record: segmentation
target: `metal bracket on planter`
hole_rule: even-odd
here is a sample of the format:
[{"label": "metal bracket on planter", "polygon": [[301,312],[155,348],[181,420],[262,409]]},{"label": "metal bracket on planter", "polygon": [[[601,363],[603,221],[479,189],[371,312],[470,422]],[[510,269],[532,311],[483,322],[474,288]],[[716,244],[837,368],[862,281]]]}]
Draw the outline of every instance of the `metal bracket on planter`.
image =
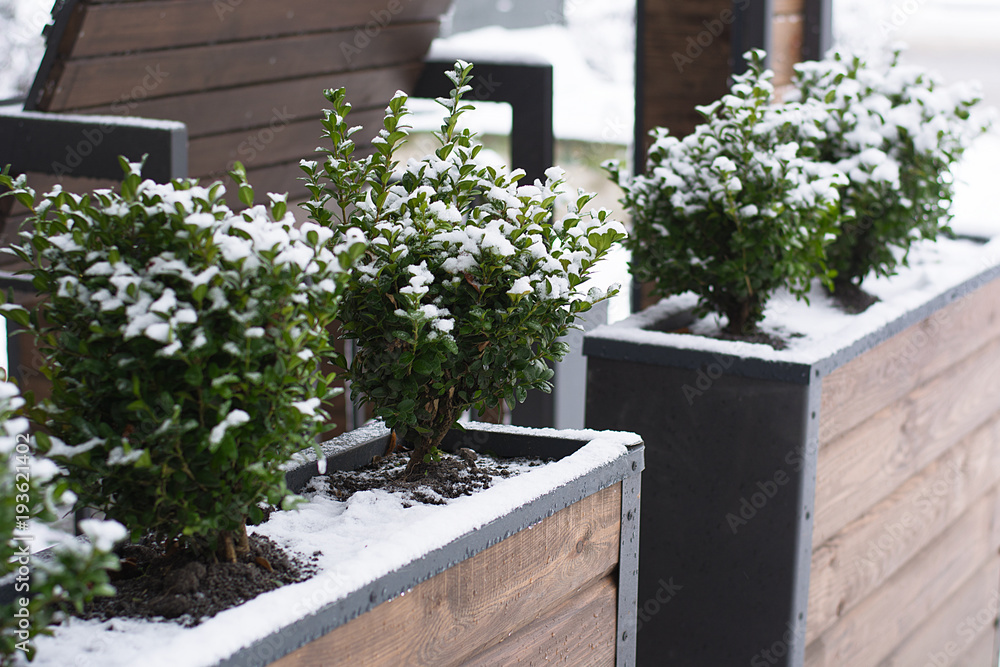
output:
[{"label": "metal bracket on planter", "polygon": [[[616,667],[630,667],[635,665],[638,603],[639,529],[641,474],[644,467],[642,451],[630,451],[629,458],[633,473],[622,480],[621,519],[617,619],[616,648]],[[625,572],[630,576],[621,576]]]},{"label": "metal bracket on planter", "polygon": [[160,183],[187,176],[187,130],[185,124],[177,121],[141,119],[115,116],[83,115],[28,111],[7,107],[0,109],[0,155],[4,165],[10,162],[13,173],[36,172],[49,174],[120,180],[123,172],[117,158],[121,155],[136,163],[145,154],[149,154],[142,175]]}]

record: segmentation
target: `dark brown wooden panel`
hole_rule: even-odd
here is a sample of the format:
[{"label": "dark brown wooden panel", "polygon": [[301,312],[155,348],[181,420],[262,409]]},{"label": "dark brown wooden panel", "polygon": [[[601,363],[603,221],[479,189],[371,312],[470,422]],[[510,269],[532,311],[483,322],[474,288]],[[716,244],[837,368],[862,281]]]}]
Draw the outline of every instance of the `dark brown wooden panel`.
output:
[{"label": "dark brown wooden panel", "polygon": [[342,45],[352,45],[353,33],[348,31],[145,53],[119,57],[111,56],[67,62],[38,105],[40,110],[61,111],[105,105],[126,104],[130,101],[200,91],[205,91],[417,61],[421,60],[438,30],[437,21],[387,27],[363,49],[345,54]]},{"label": "dark brown wooden panel", "polygon": [[[238,160],[247,168],[262,167],[311,157],[319,144],[330,142],[321,138],[322,128],[319,116],[293,122],[282,122],[282,114],[277,114],[267,126],[195,139],[189,142],[189,170],[193,177],[221,177],[231,170],[233,163]],[[354,111],[348,117],[351,125],[365,127],[353,137],[358,145],[369,144],[381,128],[384,115],[384,106],[373,109]]]},{"label": "dark brown wooden panel", "polygon": [[447,10],[452,0],[337,0],[334,4],[311,0],[160,0],[155,1],[87,4],[87,11],[72,51],[73,57],[104,55],[111,53],[134,52],[334,30],[359,26],[369,34],[376,34],[389,26],[408,22],[435,21]]},{"label": "dark brown wooden panel", "polygon": [[194,139],[208,135],[268,125],[279,114],[292,120],[319,116],[329,105],[322,90],[343,87],[347,88],[348,100],[358,109],[380,106],[384,108],[397,90],[412,91],[423,67],[420,62],[369,70],[362,70],[247,86],[238,88],[194,93],[154,99],[138,100],[86,109],[85,113],[121,115],[149,118],[177,120],[187,125],[189,138]]},{"label": "dark brown wooden panel", "polygon": [[619,556],[621,485],[617,484],[591,496],[422,583],[403,595],[387,602],[273,663],[274,667],[324,667],[331,664],[378,666],[431,665],[438,667],[457,665],[493,646],[575,596],[579,590],[612,574]]}]

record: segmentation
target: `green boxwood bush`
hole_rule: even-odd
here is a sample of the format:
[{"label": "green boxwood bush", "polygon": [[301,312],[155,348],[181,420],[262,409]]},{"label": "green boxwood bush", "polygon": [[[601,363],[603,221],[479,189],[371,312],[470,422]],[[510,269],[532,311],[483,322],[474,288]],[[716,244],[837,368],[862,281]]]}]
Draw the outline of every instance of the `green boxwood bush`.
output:
[{"label": "green boxwood bush", "polygon": [[57,189],[39,197],[20,179],[0,178],[33,214],[15,254],[29,264],[34,286],[44,298],[37,312],[10,307],[3,313],[37,334],[53,394],[34,414],[51,435],[38,434],[41,450],[64,467],[80,507],[92,507],[127,525],[134,539],[145,534],[182,542],[201,554],[214,548],[228,561],[247,550],[245,519],[260,520],[262,503],[280,504],[287,494],[282,466],[294,451],[310,446],[324,418],[320,402],[331,395],[331,377],[320,373],[320,362],[332,351],[326,328],[334,320],[352,259],[364,249],[361,242],[330,244],[331,230],[309,222],[296,229],[283,196],[270,195],[270,208],[252,204],[253,192],[239,166],[240,198],[250,207],[238,214],[227,208],[221,183],[204,188],[191,179],[162,184],[140,179],[141,165],[122,162],[126,173],[119,192],[104,189],[82,196]]},{"label": "green boxwood bush", "polygon": [[[325,92],[333,107],[323,119],[324,135],[331,143],[319,149],[323,159],[302,164],[311,194],[310,217],[342,238],[345,229],[359,228],[371,242],[366,253],[350,274],[350,289],[342,308],[343,334],[357,344],[348,372],[352,394],[371,406],[373,413],[415,446],[408,469],[433,456],[440,441],[467,407],[482,409],[524,400],[528,389],[549,390],[552,373],[545,360],[562,359],[568,348],[558,340],[584,311],[608,295],[599,289],[580,292],[594,264],[624,237],[624,228],[605,210],[584,210],[593,194],[564,192],[562,170],[550,168],[545,182],[519,186],[523,171],[506,174],[478,160],[482,147],[468,130],[458,131],[456,122],[467,108],[461,97],[469,88],[471,65],[459,61],[448,75],[455,85],[449,99],[438,99],[447,111],[435,153],[396,169],[395,154],[407,135],[404,123],[406,96],[399,92],[389,104],[373,156],[356,157],[345,90]],[[553,213],[561,197],[567,212],[558,216]]]},{"label": "green boxwood bush", "polygon": [[[12,665],[16,655],[21,654],[33,660],[35,650],[33,639],[40,634],[50,634],[49,626],[60,618],[63,610],[71,606],[81,611],[84,603],[95,596],[114,594],[108,582],[107,570],[119,568],[119,560],[110,552],[115,542],[126,537],[125,528],[116,522],[88,519],[79,525],[90,541],[79,540],[54,528],[56,498],[64,503],[74,500],[64,481],[52,482],[59,477],[57,466],[51,461],[34,456],[35,445],[27,434],[28,419],[14,414],[25,404],[14,384],[0,381],[0,578],[12,577],[13,602],[0,605],[0,666]],[[59,538],[45,559],[28,555],[43,538]],[[46,527],[45,535],[34,533]]]},{"label": "green boxwood bush", "polygon": [[819,132],[811,109],[800,105],[773,105],[772,72],[763,70],[763,51],[747,52],[748,72],[735,77],[729,94],[699,110],[706,120],[691,134],[679,140],[662,128],[654,130],[644,175],[626,179],[618,162],[605,163],[606,168],[625,193],[622,202],[632,216],[632,229],[627,244],[632,253],[632,272],[640,281],[655,281],[657,293],[665,296],[691,291],[699,297],[698,314],[719,313],[727,316],[726,332],[736,335],[754,332],[770,295],[783,286],[797,297],[806,297],[813,277],[829,282],[824,248],[834,236],[840,211],[837,187],[847,181],[831,166],[809,159],[791,137],[794,127]]},{"label": "green boxwood bush", "polygon": [[845,52],[832,52],[826,59],[798,64],[789,100],[810,104],[817,110],[823,133],[797,134],[796,138],[818,159],[831,164],[848,177],[848,182],[841,192],[845,216],[841,235],[827,250],[829,266],[837,272],[836,289],[858,287],[866,275],[892,275],[899,264],[905,265],[910,246],[916,239],[932,239],[948,231],[949,209],[954,191],[953,166],[969,145],[988,126],[975,110],[980,98],[977,87],[966,84],[946,86],[936,76],[918,67],[903,65],[899,49],[884,63]]}]

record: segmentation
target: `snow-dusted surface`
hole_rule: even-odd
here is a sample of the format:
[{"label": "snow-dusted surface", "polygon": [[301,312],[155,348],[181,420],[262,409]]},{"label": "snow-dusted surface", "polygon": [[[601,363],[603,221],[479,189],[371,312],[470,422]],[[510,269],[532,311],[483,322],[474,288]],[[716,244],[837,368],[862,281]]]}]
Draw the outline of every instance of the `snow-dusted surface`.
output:
[{"label": "snow-dusted surface", "polygon": [[96,666],[191,667],[210,665],[297,619],[303,618],[409,562],[525,504],[624,455],[628,446],[639,442],[638,436],[627,433],[584,431],[559,431],[502,426],[485,428],[566,437],[587,443],[568,457],[511,478],[497,480],[490,489],[452,500],[445,506],[418,505],[405,509],[399,496],[382,491],[364,491],[343,502],[316,495],[295,511],[275,512],[267,523],[253,530],[304,556],[320,550],[318,575],[307,581],[282,587],[222,613],[193,628],[183,628],[174,623],[117,619],[107,622],[73,620],[57,629],[54,638],[40,638],[34,667]]},{"label": "snow-dusted surface", "polygon": [[[867,278],[862,286],[881,300],[859,315],[845,315],[819,285],[813,285],[809,304],[796,300],[786,292],[779,292],[768,303],[760,329],[788,340],[788,349],[776,350],[767,345],[717,339],[700,335],[668,333],[645,329],[668,315],[696,304],[696,297],[690,293],[664,300],[657,305],[616,324],[600,327],[587,336],[766,360],[814,364],[845,349],[910,311],[1000,263],[1000,236],[985,244],[964,240],[942,239],[936,242],[918,242],[911,248],[909,267],[902,268],[897,275],[889,278]],[[712,315],[696,321],[690,328],[693,334],[716,334],[725,324],[725,318]]]}]

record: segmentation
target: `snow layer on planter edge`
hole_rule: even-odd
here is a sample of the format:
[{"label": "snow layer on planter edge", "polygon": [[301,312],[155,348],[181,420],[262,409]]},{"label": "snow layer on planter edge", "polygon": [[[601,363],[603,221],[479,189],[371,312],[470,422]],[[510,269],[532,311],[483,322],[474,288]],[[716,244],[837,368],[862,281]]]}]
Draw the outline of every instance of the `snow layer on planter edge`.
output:
[{"label": "snow layer on planter edge", "polygon": [[[901,267],[897,275],[886,278],[869,277],[863,284],[864,289],[881,299],[862,314],[849,315],[840,311],[818,283],[814,284],[807,304],[782,291],[769,301],[760,327],[762,331],[779,336],[789,343],[785,350],[776,350],[767,345],[725,340],[698,335],[668,333],[645,329],[668,315],[696,305],[696,297],[689,293],[662,300],[657,304],[616,324],[597,327],[588,337],[732,355],[744,358],[812,364],[836,354],[912,310],[985,271],[1000,265],[1000,235],[985,244],[964,240],[916,241],[910,252],[909,267]],[[716,333],[724,324],[724,318],[710,314],[689,326],[694,334]]]},{"label": "snow layer on planter edge", "polygon": [[317,560],[318,573],[308,581],[284,586],[221,613],[190,629],[171,622],[152,622],[118,618],[103,622],[74,619],[56,629],[55,637],[40,637],[34,667],[142,665],[146,667],[197,667],[214,664],[250,644],[372,582],[387,573],[527,503],[624,455],[627,447],[641,442],[636,434],[610,431],[536,429],[482,425],[490,430],[555,435],[587,443],[571,455],[513,478],[496,480],[490,489],[452,500],[443,506],[416,505],[405,510],[399,498],[385,491],[364,491],[343,502],[316,496],[293,512],[275,512],[267,524],[252,528],[250,532],[267,536],[285,548],[307,556],[318,550],[324,552]]}]

